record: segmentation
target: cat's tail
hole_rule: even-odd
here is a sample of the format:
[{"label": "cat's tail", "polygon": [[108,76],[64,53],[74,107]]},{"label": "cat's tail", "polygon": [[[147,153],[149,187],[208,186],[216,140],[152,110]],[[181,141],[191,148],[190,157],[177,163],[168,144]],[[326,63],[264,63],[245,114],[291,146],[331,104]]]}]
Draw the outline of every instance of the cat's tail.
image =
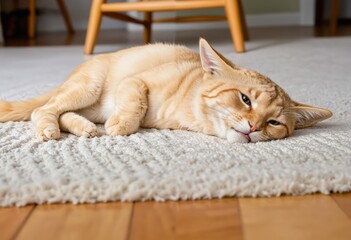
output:
[{"label": "cat's tail", "polygon": [[0,122],[15,121],[26,121],[30,120],[31,114],[35,109],[43,105],[53,96],[56,91],[56,89],[53,90],[39,97],[27,100],[15,102],[11,102],[5,101],[0,100]]}]

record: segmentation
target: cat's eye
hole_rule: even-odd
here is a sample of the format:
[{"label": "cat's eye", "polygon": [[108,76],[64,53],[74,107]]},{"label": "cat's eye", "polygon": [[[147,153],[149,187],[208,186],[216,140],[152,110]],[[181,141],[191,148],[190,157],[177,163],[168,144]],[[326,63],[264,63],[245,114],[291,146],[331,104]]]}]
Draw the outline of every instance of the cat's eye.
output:
[{"label": "cat's eye", "polygon": [[279,122],[275,120],[269,120],[268,123],[272,125],[276,125],[274,126],[280,125],[280,122]]},{"label": "cat's eye", "polygon": [[247,105],[251,107],[251,102],[249,98],[248,99],[248,95],[247,97],[246,95],[241,93],[241,97],[243,102]]}]

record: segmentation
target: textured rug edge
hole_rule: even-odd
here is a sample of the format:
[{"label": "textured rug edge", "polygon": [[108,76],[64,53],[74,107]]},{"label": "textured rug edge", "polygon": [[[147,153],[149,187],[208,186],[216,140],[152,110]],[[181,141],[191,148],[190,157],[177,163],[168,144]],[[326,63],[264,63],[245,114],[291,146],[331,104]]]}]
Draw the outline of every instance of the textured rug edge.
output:
[{"label": "textured rug edge", "polygon": [[[14,206],[21,207],[32,204],[43,204],[66,203],[78,204],[104,202],[115,202],[156,201],[161,202],[166,201],[212,199],[216,198],[235,197],[277,197],[286,195],[297,196],[320,193],[327,195],[334,193],[343,193],[351,191],[351,185],[345,183],[351,183],[351,177],[342,177],[333,181],[323,181],[316,185],[313,178],[301,185],[301,181],[287,182],[278,185],[272,188],[271,182],[267,182],[256,185],[255,181],[243,182],[238,185],[228,183],[228,181],[236,182],[238,181],[228,176],[226,180],[223,179],[214,181],[209,184],[200,179],[189,179],[178,184],[171,189],[167,189],[167,182],[150,181],[150,185],[146,185],[141,181],[136,181],[128,187],[118,187],[121,183],[119,180],[98,186],[88,182],[80,183],[71,183],[67,185],[57,186],[63,183],[56,183],[34,184],[23,186],[15,191],[5,188],[0,188],[0,207],[9,207]],[[183,184],[189,185],[188,191],[184,191]],[[226,187],[220,186],[225,182]],[[19,197],[22,200],[18,201]]]}]

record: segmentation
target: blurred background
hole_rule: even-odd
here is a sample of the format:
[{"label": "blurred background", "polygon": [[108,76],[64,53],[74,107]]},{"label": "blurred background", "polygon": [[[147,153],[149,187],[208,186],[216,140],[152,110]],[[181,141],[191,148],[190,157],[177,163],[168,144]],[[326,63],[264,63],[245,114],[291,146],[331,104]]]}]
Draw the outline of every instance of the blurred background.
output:
[{"label": "blurred background", "polygon": [[[84,44],[85,36],[91,4],[89,0],[35,0],[0,0],[1,17],[0,30],[0,40],[3,46],[63,45],[77,45]],[[343,0],[242,0],[246,19],[251,38],[268,36],[280,38],[287,34],[290,36],[299,35],[320,37],[327,36],[342,36],[351,34],[351,1]],[[153,41],[177,41],[178,36],[181,36],[182,41],[186,41],[187,36],[191,37],[195,30],[201,31],[201,35],[214,35],[217,31],[224,34],[228,28],[227,22],[208,22],[182,24],[166,23],[153,25]],[[111,44],[123,41],[129,41],[136,44],[143,42],[140,33],[141,27],[137,25],[107,18],[103,18],[97,44]],[[223,9],[208,9],[177,12],[169,12],[156,14],[155,19],[159,16],[193,16],[198,14],[215,15],[225,14]],[[32,37],[28,35],[29,27],[29,12],[30,2],[35,2],[35,33]],[[59,2],[63,2],[68,16],[71,22],[71,29],[67,28]],[[333,15],[336,20],[335,26],[331,26],[330,20]],[[120,0],[114,2],[124,2]]]}]

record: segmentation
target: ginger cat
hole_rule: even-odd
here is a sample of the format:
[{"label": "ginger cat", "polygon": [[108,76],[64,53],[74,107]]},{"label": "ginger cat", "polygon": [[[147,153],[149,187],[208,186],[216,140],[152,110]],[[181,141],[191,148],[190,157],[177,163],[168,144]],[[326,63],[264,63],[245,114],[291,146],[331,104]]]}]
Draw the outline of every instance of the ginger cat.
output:
[{"label": "ginger cat", "polygon": [[185,129],[225,138],[231,142],[254,142],[289,137],[295,129],[307,127],[332,116],[331,111],[298,103],[292,100],[281,88],[268,78],[254,71],[238,67],[216,52],[204,39],[200,39],[198,54],[183,46],[156,44],[136,47],[109,54],[99,55],[77,67],[61,86],[37,98],[16,102],[0,101],[0,122],[32,120],[35,126],[37,138],[44,141],[60,138],[60,130],[72,133],[78,136],[93,137],[99,135],[95,123],[104,123],[107,134],[111,136],[132,134],[138,131],[139,127],[165,129]]}]

